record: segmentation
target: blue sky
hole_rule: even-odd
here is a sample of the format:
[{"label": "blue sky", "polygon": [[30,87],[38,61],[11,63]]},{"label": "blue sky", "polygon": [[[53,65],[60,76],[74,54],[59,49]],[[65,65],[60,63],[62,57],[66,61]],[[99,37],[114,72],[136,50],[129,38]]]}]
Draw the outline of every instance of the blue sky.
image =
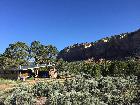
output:
[{"label": "blue sky", "polygon": [[137,30],[140,26],[140,0],[0,0],[0,53],[2,53],[9,44],[18,41],[22,41],[30,44],[32,41],[37,40],[44,44],[52,44],[56,46],[60,50],[67,46],[75,43],[88,42],[92,42],[101,38],[124,32],[129,32]]}]

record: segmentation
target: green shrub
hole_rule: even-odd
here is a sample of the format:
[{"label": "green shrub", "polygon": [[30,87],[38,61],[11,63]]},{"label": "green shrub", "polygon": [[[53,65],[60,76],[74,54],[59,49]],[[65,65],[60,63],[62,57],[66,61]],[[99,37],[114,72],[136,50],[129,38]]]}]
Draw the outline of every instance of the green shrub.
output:
[{"label": "green shrub", "polygon": [[34,85],[33,86],[31,90],[31,92],[32,92],[34,96],[40,96],[47,97],[48,95],[48,93],[49,89],[47,88],[49,88],[47,83],[41,82],[39,82]]},{"label": "green shrub", "polygon": [[108,76],[104,77],[100,76],[98,79],[94,78],[91,77],[87,79],[80,75],[76,75],[76,76],[70,79],[67,79],[62,83],[56,80],[52,81],[51,83],[43,82],[39,82],[32,86],[28,86],[27,84],[22,84],[18,86],[14,89],[7,95],[5,93],[1,93],[0,96],[3,94],[4,97],[0,97],[1,102],[3,101],[5,105],[35,105],[38,100],[37,97],[44,97],[46,98],[45,103],[47,105],[126,105],[139,104],[140,87],[137,76],[118,77],[114,77]]},{"label": "green shrub", "polygon": [[69,62],[64,62],[64,61],[59,64],[57,64],[57,68],[60,74],[63,75],[68,75],[68,73],[77,75],[78,73],[78,75],[82,73],[84,73],[93,77],[96,77],[97,78],[101,76],[101,75],[106,76],[129,76],[134,75],[139,76],[140,74],[140,63],[139,61],[131,60],[127,60],[125,61],[104,61],[100,63],[101,62],[88,62],[90,63],[83,61],[71,62],[67,63]]},{"label": "green shrub", "polygon": [[22,84],[20,85],[14,89],[12,93],[8,95],[10,96],[6,97],[5,101],[4,102],[5,105],[34,105],[35,101],[35,98],[31,92],[31,88],[26,85],[28,84]]}]

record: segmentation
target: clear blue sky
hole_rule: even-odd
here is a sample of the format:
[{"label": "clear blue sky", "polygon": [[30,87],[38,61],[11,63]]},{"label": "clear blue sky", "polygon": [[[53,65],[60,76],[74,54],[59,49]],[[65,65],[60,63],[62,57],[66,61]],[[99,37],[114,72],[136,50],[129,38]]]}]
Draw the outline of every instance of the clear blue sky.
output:
[{"label": "clear blue sky", "polygon": [[2,53],[9,44],[18,41],[22,41],[30,44],[32,41],[37,40],[44,44],[52,44],[56,46],[60,50],[69,45],[76,43],[87,42],[91,42],[101,38],[115,34],[118,34],[124,32],[128,32],[136,30],[140,27],[140,0],[0,0],[0,53]]}]

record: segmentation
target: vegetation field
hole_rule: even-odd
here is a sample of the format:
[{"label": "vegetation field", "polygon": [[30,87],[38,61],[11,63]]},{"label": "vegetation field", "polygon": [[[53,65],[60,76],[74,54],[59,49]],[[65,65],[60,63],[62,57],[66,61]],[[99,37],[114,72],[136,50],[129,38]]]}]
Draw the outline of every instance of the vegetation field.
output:
[{"label": "vegetation field", "polygon": [[84,61],[72,62],[66,62],[62,60],[57,61],[56,66],[57,71],[58,69],[58,74],[60,77],[60,79],[46,79],[26,80],[25,82],[8,80],[0,79],[0,83],[1,87],[6,85],[5,89],[1,88],[0,95],[0,104],[3,105],[139,105],[140,103],[140,79],[139,75],[140,71],[140,66],[139,61],[131,59],[132,60],[122,61],[113,61],[91,62]]},{"label": "vegetation field", "polygon": [[34,84],[30,85],[27,83],[18,83],[13,89],[3,92],[1,90],[0,96],[0,100],[1,104],[8,105],[59,105],[130,105],[135,104],[133,105],[138,105],[140,101],[139,85],[136,76],[129,76],[125,78],[123,77],[111,77],[109,76],[105,77],[101,77],[97,79],[95,78],[90,78],[86,79],[85,77],[78,75],[71,79],[70,79],[61,80],[39,81]]},{"label": "vegetation field", "polygon": [[[44,63],[46,64],[50,63],[54,63],[57,71],[59,79],[39,79],[33,80],[33,78],[28,79],[24,82],[19,81],[9,80],[0,79],[0,105],[139,105],[140,103],[140,60],[131,57],[124,60],[112,60],[112,61],[101,59],[103,60],[93,61],[93,60],[69,62],[57,58],[58,51],[56,47],[51,45],[43,45],[38,41],[33,41],[30,46],[22,42],[18,42],[14,44],[10,44],[3,54],[0,55],[0,69],[3,70],[11,69],[17,70],[20,65],[24,66],[25,65],[29,65],[29,61],[33,59],[35,64],[40,64]],[[42,70],[47,70],[46,68]]]}]

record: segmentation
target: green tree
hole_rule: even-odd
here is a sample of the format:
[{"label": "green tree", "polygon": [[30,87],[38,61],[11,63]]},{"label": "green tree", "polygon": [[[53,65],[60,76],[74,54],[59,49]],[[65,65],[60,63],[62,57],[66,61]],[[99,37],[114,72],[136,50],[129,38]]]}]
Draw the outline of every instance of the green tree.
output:
[{"label": "green tree", "polygon": [[9,45],[8,49],[7,47],[3,55],[2,59],[4,59],[6,64],[7,62],[8,64],[7,65],[16,67],[16,68],[20,65],[26,65],[28,63],[29,51],[29,46],[25,44],[27,43],[25,43],[21,42],[17,42],[13,44],[9,44]]},{"label": "green tree", "polygon": [[57,48],[55,46],[49,45],[48,46],[42,45],[39,41],[35,41],[31,43],[31,45],[30,50],[31,48],[30,53],[31,57],[35,59],[35,63],[45,63],[55,59],[58,52]]},{"label": "green tree", "polygon": [[42,61],[42,56],[45,54],[47,54],[47,51],[45,50],[45,46],[43,45],[38,41],[35,41],[31,43],[30,50],[30,54],[31,58],[34,58],[35,59],[35,63],[41,63]]},{"label": "green tree", "polygon": [[46,46],[46,48],[48,53],[47,58],[52,59],[52,60],[56,59],[56,57],[58,53],[58,51],[56,47],[51,45],[50,45]]}]

